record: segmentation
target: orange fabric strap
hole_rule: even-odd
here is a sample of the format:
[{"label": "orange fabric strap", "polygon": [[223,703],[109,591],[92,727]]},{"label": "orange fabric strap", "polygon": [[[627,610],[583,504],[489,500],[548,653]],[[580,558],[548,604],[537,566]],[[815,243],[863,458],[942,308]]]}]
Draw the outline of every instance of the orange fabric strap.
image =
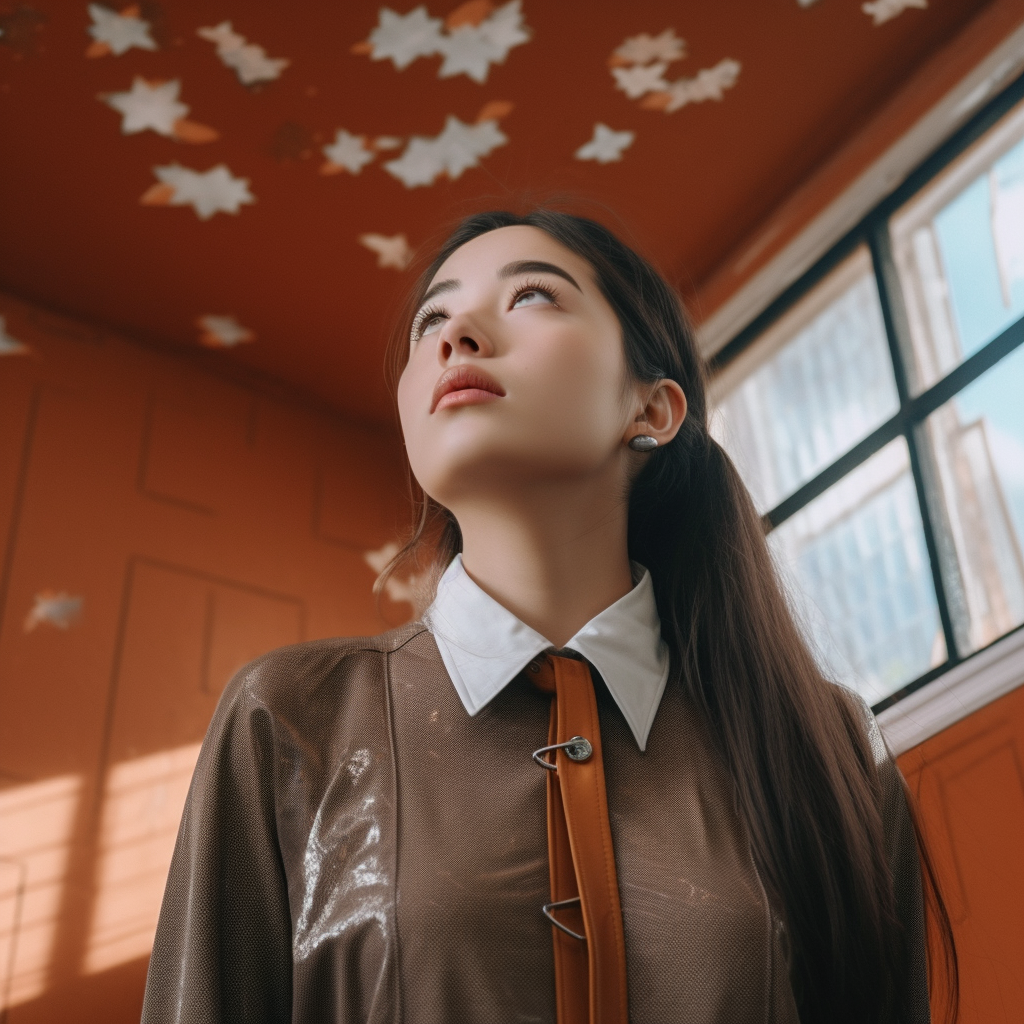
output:
[{"label": "orange fabric strap", "polygon": [[573,760],[564,748],[554,751],[556,770],[548,773],[547,802],[548,840],[552,903],[580,897],[580,904],[552,911],[559,921],[587,938],[583,942],[553,926],[557,1016],[558,1024],[628,1024],[625,947],[616,870],[608,812],[598,712],[592,679],[586,661],[547,655],[534,665],[536,686],[553,694],[548,745],[564,743],[580,735],[589,741],[593,752],[584,760]]}]

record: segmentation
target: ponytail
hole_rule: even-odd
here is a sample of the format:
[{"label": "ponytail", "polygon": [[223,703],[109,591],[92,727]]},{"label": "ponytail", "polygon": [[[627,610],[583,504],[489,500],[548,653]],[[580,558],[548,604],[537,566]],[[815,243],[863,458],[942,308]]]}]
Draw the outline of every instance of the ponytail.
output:
[{"label": "ponytail", "polygon": [[[650,465],[634,487],[631,519],[638,527],[631,539],[638,560],[651,567],[665,637],[676,657],[676,676],[711,731],[716,746],[733,779],[738,810],[747,827],[754,859],[773,905],[781,909],[790,937],[802,1022],[901,1021],[898,999],[908,958],[885,852],[880,785],[864,726],[839,688],[824,682],[786,606],[755,508],[730,458],[706,430],[695,424],[674,451],[665,450],[664,461],[678,466]],[[678,486],[665,487],[670,475]]]}]

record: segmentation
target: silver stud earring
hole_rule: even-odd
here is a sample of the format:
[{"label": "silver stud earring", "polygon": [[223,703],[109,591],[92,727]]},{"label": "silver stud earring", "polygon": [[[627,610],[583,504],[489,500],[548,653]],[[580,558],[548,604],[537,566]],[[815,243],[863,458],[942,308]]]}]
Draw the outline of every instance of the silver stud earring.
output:
[{"label": "silver stud earring", "polygon": [[628,445],[632,450],[640,452],[648,452],[658,447],[658,441],[652,436],[643,434],[639,434],[629,440]]}]

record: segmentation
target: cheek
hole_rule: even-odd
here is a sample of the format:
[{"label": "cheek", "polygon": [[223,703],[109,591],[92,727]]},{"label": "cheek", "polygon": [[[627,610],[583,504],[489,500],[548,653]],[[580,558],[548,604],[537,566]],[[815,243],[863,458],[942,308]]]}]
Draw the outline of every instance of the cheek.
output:
[{"label": "cheek", "polygon": [[396,396],[400,423],[410,466],[417,480],[426,488],[433,475],[437,445],[431,443],[431,418],[428,413],[429,403],[436,374],[431,375],[428,367],[422,367],[417,359],[409,362],[398,380]]},{"label": "cheek", "polygon": [[425,375],[417,360],[410,359],[403,370],[399,378],[397,388],[397,401],[400,419],[404,430],[409,430],[415,427],[418,409],[423,403],[423,393],[425,385]]},{"label": "cheek", "polygon": [[543,357],[536,366],[537,397],[560,418],[568,418],[585,428],[592,429],[598,424],[617,420],[620,412],[621,384],[625,369],[611,339],[574,335],[546,348]]}]

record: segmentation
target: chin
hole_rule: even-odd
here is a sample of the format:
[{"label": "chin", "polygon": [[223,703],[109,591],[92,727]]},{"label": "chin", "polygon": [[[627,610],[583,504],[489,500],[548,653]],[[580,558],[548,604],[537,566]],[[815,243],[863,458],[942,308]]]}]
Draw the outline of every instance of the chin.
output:
[{"label": "chin", "polygon": [[466,443],[442,452],[437,449],[432,451],[426,465],[418,467],[414,464],[414,473],[426,493],[447,507],[466,497],[487,492],[494,494],[507,493],[526,484],[545,481],[564,481],[589,476],[599,469],[599,460],[594,460],[592,451],[574,452],[556,449],[551,444],[540,439],[518,445],[511,445],[506,437],[501,443]]}]

